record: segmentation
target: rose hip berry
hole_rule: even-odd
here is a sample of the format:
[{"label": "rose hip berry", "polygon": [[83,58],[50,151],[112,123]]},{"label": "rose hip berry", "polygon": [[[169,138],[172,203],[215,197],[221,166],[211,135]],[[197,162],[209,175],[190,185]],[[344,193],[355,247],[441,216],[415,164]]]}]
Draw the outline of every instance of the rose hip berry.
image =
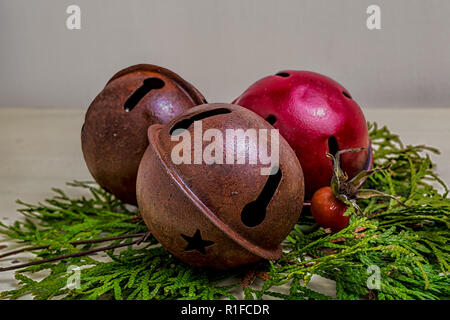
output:
[{"label": "rose hip berry", "polygon": [[335,232],[340,231],[348,225],[351,216],[344,215],[349,206],[353,206],[360,214],[363,214],[356,201],[360,199],[367,199],[375,197],[384,197],[391,198],[403,205],[405,205],[395,197],[377,190],[369,189],[359,189],[363,181],[376,172],[388,169],[389,165],[371,170],[362,170],[353,178],[349,180],[348,176],[342,169],[340,165],[340,158],[343,153],[359,153],[363,148],[349,149],[338,151],[335,156],[329,153],[325,155],[332,160],[333,166],[333,175],[331,181],[331,186],[326,186],[321,188],[314,193],[311,202],[311,211],[312,215],[318,224],[325,228],[329,228]]},{"label": "rose hip berry", "polygon": [[318,224],[323,227],[332,229],[334,231],[338,231],[346,227],[350,219],[350,216],[343,216],[348,207],[346,204],[336,198],[333,193],[331,187],[327,186],[321,188],[315,192],[313,196],[311,201],[311,205],[310,209],[313,217]]}]

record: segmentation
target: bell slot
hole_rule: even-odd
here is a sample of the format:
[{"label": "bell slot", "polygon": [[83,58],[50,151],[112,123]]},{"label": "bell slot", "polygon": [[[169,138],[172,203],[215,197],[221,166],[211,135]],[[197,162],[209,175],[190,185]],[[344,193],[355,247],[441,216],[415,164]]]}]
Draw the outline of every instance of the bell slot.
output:
[{"label": "bell slot", "polygon": [[263,189],[259,195],[256,200],[248,203],[243,209],[241,213],[241,219],[244,224],[248,227],[253,227],[257,226],[263,222],[265,218],[266,214],[266,209],[279,185],[282,177],[282,173],[281,169],[277,168],[278,169],[276,173],[269,176]]},{"label": "bell slot", "polygon": [[124,109],[127,113],[128,112],[134,109],[134,108],[139,102],[142,98],[152,90],[156,89],[160,89],[164,87],[165,85],[164,81],[158,78],[152,77],[151,77],[144,80],[142,86],[137,89],[127,100],[124,105]]},{"label": "bell slot", "polygon": [[269,124],[273,125],[275,124],[277,120],[276,116],[272,115],[270,115],[265,119]]},{"label": "bell slot", "polygon": [[352,99],[352,96],[346,91],[342,91],[342,93],[346,98],[351,99]]},{"label": "bell slot", "polygon": [[274,75],[276,76],[283,77],[285,78],[290,76],[290,74],[285,72],[280,72]]},{"label": "bell slot", "polygon": [[331,136],[328,140],[328,147],[329,153],[333,155],[333,156],[339,151],[339,147],[336,138],[333,136]]},{"label": "bell slot", "polygon": [[175,131],[179,129],[183,129],[185,130],[189,128],[195,121],[197,121],[210,117],[217,115],[232,113],[229,109],[223,108],[218,108],[216,109],[210,110],[203,112],[194,115],[189,118],[184,119],[176,123],[169,131],[170,135],[176,134]]}]

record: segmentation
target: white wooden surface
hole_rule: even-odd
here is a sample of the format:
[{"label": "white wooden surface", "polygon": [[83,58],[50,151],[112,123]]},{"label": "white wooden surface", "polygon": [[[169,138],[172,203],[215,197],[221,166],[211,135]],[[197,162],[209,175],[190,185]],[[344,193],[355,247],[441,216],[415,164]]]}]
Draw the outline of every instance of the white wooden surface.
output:
[{"label": "white wooden surface", "polygon": [[[75,180],[92,180],[84,163],[80,143],[80,132],[84,116],[85,109],[11,108],[2,108],[0,112],[0,221],[8,224],[21,217],[15,210],[19,207],[15,202],[16,198],[31,203],[36,203],[52,195],[51,188],[56,187],[68,190],[70,195],[75,197],[84,194],[82,190],[65,187],[65,182]],[[437,147],[441,150],[442,154],[432,158],[437,164],[437,172],[445,182],[450,183],[450,108],[444,109],[382,109],[373,108],[364,110],[367,120],[387,125],[393,132],[398,133],[406,144],[425,144]],[[323,279],[317,279],[310,284],[323,293],[334,294],[334,283]],[[0,291],[16,287],[12,272],[0,273]],[[8,242],[0,242],[0,246],[7,245],[9,250],[19,245]],[[14,259],[5,259],[0,262],[0,266],[10,265]],[[20,261],[25,261],[23,256]]]}]

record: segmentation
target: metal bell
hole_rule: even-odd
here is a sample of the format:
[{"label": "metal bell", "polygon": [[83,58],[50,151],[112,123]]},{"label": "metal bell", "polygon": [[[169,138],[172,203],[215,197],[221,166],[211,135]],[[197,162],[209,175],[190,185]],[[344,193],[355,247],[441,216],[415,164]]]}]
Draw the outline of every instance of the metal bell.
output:
[{"label": "metal bell", "polygon": [[[193,266],[225,269],[265,259],[277,259],[282,255],[281,243],[296,224],[302,209],[304,194],[303,172],[295,153],[288,144],[269,123],[253,112],[240,106],[228,104],[206,104],[189,109],[180,116],[164,125],[158,124],[151,126],[148,131],[149,145],[143,156],[139,167],[137,181],[137,200],[143,219],[154,236],[173,255]],[[278,156],[276,163],[269,163],[263,155]]]},{"label": "metal bell", "polygon": [[148,145],[147,130],[150,125],[157,123],[166,123],[189,108],[207,102],[199,91],[172,71],[155,65],[140,64],[124,69],[113,76],[91,104],[86,114],[81,136],[83,153],[88,169],[98,184],[126,203],[137,204],[135,189],[137,172],[140,160]]},{"label": "metal bell", "polygon": [[352,178],[363,169],[368,170],[372,165],[373,159],[369,135],[364,115],[360,107],[345,88],[335,81],[323,75],[313,72],[294,70],[285,70],[258,80],[232,102],[249,109],[263,117],[276,128],[280,130],[280,134],[285,138],[296,153],[304,171],[306,188],[305,195],[306,199],[310,200],[315,191],[324,186],[329,186],[333,173],[332,162],[326,155],[327,152],[334,154],[340,150],[364,147],[360,152],[352,154],[343,154],[341,161],[342,169]]}]

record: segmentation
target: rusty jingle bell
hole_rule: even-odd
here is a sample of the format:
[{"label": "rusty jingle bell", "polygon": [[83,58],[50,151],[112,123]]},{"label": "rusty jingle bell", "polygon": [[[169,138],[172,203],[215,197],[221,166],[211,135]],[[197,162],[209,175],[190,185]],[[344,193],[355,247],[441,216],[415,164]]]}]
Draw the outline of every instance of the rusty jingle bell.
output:
[{"label": "rusty jingle bell", "polygon": [[[228,104],[204,104],[190,109],[166,125],[152,125],[148,131],[149,145],[140,163],[137,180],[137,200],[144,221],[157,240],[172,254],[185,262],[195,266],[225,269],[265,259],[277,259],[282,255],[281,243],[296,224],[302,209],[304,194],[304,181],[301,166],[294,152],[284,138],[278,135],[278,164],[272,167],[272,174],[262,173],[268,166],[259,160],[255,163],[250,161],[250,153],[257,154],[261,148],[261,136],[244,133],[249,129],[261,132],[270,132],[276,129],[255,113],[239,106]],[[193,145],[201,143],[205,154],[209,144],[213,139],[217,143],[222,141],[222,149],[215,144],[214,160],[190,162],[188,156],[198,152]],[[220,161],[220,150],[238,160],[239,150],[247,152],[244,163]],[[273,136],[268,133],[265,140],[267,154],[275,153],[272,142]],[[183,139],[194,136],[194,142],[189,141],[188,148],[181,151],[177,148]],[[199,121],[205,135],[199,140],[195,136]],[[235,134],[231,140],[227,134],[240,131],[241,135]],[[186,161],[173,160],[181,154]],[[214,134],[207,136],[210,129]]]},{"label": "rusty jingle bell", "polygon": [[132,66],[120,71],[113,76],[91,104],[86,114],[81,136],[83,153],[88,169],[98,184],[124,202],[136,205],[136,179],[138,167],[142,156],[148,145],[147,130],[150,125],[157,123],[166,123],[189,108],[206,102],[201,93],[192,85],[170,70],[154,65],[141,64]]}]

